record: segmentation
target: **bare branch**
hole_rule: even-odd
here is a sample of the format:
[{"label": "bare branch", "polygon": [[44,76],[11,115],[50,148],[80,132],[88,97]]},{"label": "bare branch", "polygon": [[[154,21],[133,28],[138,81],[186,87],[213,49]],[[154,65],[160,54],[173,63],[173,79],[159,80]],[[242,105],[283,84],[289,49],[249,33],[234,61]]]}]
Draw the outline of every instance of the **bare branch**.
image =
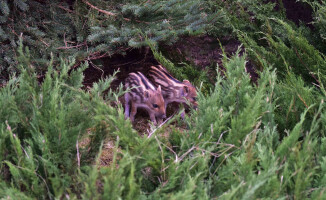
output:
[{"label": "bare branch", "polygon": [[148,137],[149,139],[152,135],[154,133],[160,128],[168,121],[173,117],[175,116],[173,115],[172,115],[168,118],[161,124],[155,129],[150,133],[149,133]]},{"label": "bare branch", "polygon": [[[87,45],[86,44],[86,42],[83,43],[75,46],[66,46],[55,48],[58,49],[68,49],[77,48],[83,46]],[[67,45],[66,42],[67,41],[64,41],[65,45]]]},{"label": "bare branch", "polygon": [[100,9],[88,2],[89,1],[83,0],[83,2],[92,8],[104,14],[111,16],[115,16],[117,15],[113,13],[105,10]]},{"label": "bare branch", "polygon": [[77,156],[78,169],[79,167],[80,169],[80,157],[79,150],[78,139],[76,142]]}]

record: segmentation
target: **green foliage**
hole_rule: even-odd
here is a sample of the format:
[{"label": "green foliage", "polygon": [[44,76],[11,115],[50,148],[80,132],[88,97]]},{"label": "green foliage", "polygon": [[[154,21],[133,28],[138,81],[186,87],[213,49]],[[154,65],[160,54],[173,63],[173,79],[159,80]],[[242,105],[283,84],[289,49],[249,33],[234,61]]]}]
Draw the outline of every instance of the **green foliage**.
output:
[{"label": "green foliage", "polygon": [[[12,182],[15,190],[27,191],[25,194],[31,197],[46,198],[60,197],[70,191],[73,187],[74,180],[78,174],[76,158],[76,143],[79,137],[87,133],[88,128],[97,127],[104,120],[99,116],[104,115],[108,117],[117,115],[118,111],[107,105],[103,98],[100,94],[109,87],[112,77],[99,83],[100,87],[95,87],[89,92],[85,92],[81,90],[83,77],[82,71],[86,68],[86,65],[73,72],[68,75],[69,70],[74,63],[73,61],[67,62],[62,59],[60,67],[54,70],[50,61],[47,73],[41,85],[38,84],[34,66],[30,62],[28,53],[23,53],[21,48],[19,49],[21,65],[20,63],[21,75],[17,78],[13,78],[5,87],[1,89],[1,101],[3,108],[1,111],[1,144],[1,157],[3,161],[1,165],[2,170],[8,169],[11,175],[7,182]],[[109,130],[104,130],[103,136],[107,135]],[[117,93],[116,96],[120,96],[123,93]],[[95,115],[94,120],[88,120]],[[60,69],[60,73],[56,72]]]},{"label": "green foliage", "polygon": [[325,43],[326,37],[326,14],[325,14],[326,9],[325,5],[321,2],[316,0],[309,1],[305,0],[299,0],[306,3],[307,3],[313,8],[314,16],[314,20],[313,24],[321,38],[322,38],[324,43]]},{"label": "green foliage", "polygon": [[[212,197],[219,197],[223,199],[248,199],[267,198],[274,199],[286,197],[307,198],[311,195],[308,189],[315,186],[324,187],[316,182],[318,168],[324,164],[323,159],[315,160],[320,151],[318,149],[324,136],[321,136],[322,118],[320,114],[324,112],[324,102],[319,100],[324,96],[316,93],[311,105],[309,109],[304,108],[300,111],[302,115],[301,119],[288,134],[288,136],[281,140],[277,125],[278,105],[286,105],[282,100],[280,93],[286,98],[293,94],[284,92],[277,87],[282,87],[283,82],[277,81],[275,71],[265,70],[261,73],[259,81],[256,86],[251,85],[249,77],[244,71],[245,61],[244,57],[235,56],[229,60],[225,60],[223,65],[226,69],[226,79],[220,76],[217,79],[214,90],[207,96],[199,94],[199,107],[198,112],[194,112],[188,124],[189,128],[189,135],[180,140],[173,140],[180,143],[180,148],[186,150],[193,146],[204,152],[209,152],[213,159],[209,165],[210,179],[212,183],[210,193]],[[301,93],[304,99],[313,88],[305,86]],[[294,79],[292,84],[286,85],[295,92],[295,86],[303,80]],[[262,62],[267,70],[269,64]],[[310,123],[305,123],[306,119]]]},{"label": "green foliage", "polygon": [[71,25],[71,21],[69,13],[62,9],[68,6],[66,3],[61,3],[61,9],[58,5],[58,2],[54,1],[47,3],[32,0],[32,1],[21,0],[7,1],[2,0],[0,3],[0,43],[1,47],[0,54],[0,83],[2,83],[14,72],[18,72],[17,65],[17,57],[18,53],[15,51],[21,38],[25,46],[31,47],[31,58],[37,73],[42,73],[47,69],[46,65],[47,61],[50,57],[50,52],[56,53],[60,53],[59,47],[65,46],[65,41],[72,41],[72,33],[74,30]]},{"label": "green foliage", "polygon": [[[278,70],[278,76],[282,83],[278,84],[275,88],[275,91],[281,93],[278,97],[280,102],[277,108],[275,119],[282,136],[284,129],[291,129],[300,121],[299,116],[303,111],[322,98],[317,90],[325,84],[325,71],[326,67],[325,58],[325,44],[322,38],[322,29],[316,26],[317,31],[312,31],[303,24],[298,27],[292,22],[285,18],[285,10],[281,1],[279,1],[277,7],[275,3],[269,3],[254,1],[240,1],[238,2],[226,2],[215,4],[217,8],[225,11],[227,18],[235,36],[242,42],[247,50],[248,56],[257,69],[262,70],[267,66],[272,66]],[[315,15],[318,15],[318,11],[324,7],[319,1],[302,1],[309,3],[312,7]],[[317,111],[313,107],[307,115],[306,118],[308,124],[313,118],[312,114]],[[315,25],[323,19],[315,17]],[[316,88],[308,86],[312,84],[316,85]]]},{"label": "green foliage", "polygon": [[[197,34],[202,33],[207,23],[207,16],[202,9],[203,3],[197,0],[188,1],[182,0],[173,0],[163,1],[157,0],[148,2],[131,0],[122,2],[110,1],[57,1],[18,0],[10,1],[0,0],[0,84],[8,79],[11,74],[17,71],[17,52],[15,52],[20,37],[24,44],[30,48],[32,61],[37,73],[43,74],[47,69],[46,63],[51,53],[65,57],[75,58],[78,65],[81,61],[96,59],[112,55],[118,53],[124,53],[129,48],[138,48],[146,45],[145,36],[151,41],[155,43],[161,42],[172,43],[176,41],[181,34]],[[54,63],[57,64],[61,62],[54,57]]]},{"label": "green foliage", "polygon": [[[318,73],[325,74],[325,45],[323,37],[324,32],[323,28],[323,16],[319,14],[325,6],[315,1],[303,1],[308,3],[314,8],[315,20],[314,24],[317,31],[311,30],[303,25],[298,27],[292,22],[285,18],[285,11],[281,0],[276,7],[276,3],[257,1],[251,1],[241,0],[243,1],[223,2],[215,4],[218,9],[225,11],[228,23],[233,30],[234,35],[243,43],[246,48],[250,50],[248,53],[250,57],[256,64],[258,68],[262,67],[260,59],[266,60],[268,63],[278,69],[280,74],[287,74],[289,68],[297,75],[301,76],[306,82],[314,82],[320,85],[318,78]],[[324,77],[320,77],[321,81],[323,82]],[[221,35],[221,33],[217,33],[214,35]]]},{"label": "green foliage", "polygon": [[[249,76],[245,71],[246,55],[239,56],[239,51],[230,58],[224,57],[225,78],[218,74],[216,83],[207,95],[200,91],[198,95],[199,109],[186,118],[187,129],[183,131],[174,127],[172,136],[165,139],[158,133],[165,130],[158,130],[149,137],[140,137],[124,117],[122,105],[116,101],[124,93],[122,89],[102,95],[111,84],[113,77],[99,81],[88,91],[81,90],[84,70],[86,65],[68,73],[74,62],[61,59],[61,65],[54,68],[51,59],[48,70],[42,83],[38,83],[27,49],[19,48],[20,74],[0,90],[1,109],[0,156],[2,160],[0,170],[0,197],[45,199],[70,198],[95,199],[117,198],[126,199],[209,199],[215,198],[228,199],[252,199],[265,198],[276,199],[291,198],[302,199],[312,197],[323,198],[325,162],[325,109],[322,92],[312,92],[314,88],[305,85],[302,79],[290,78],[295,75],[289,71],[288,82],[277,79],[276,72],[261,58],[263,69],[257,84],[252,84]],[[284,100],[299,94],[309,107],[303,105],[295,111],[302,116],[298,121],[293,121],[293,129],[284,123],[284,130],[277,126],[281,112],[279,106],[286,106],[288,102]],[[103,167],[100,163],[104,142],[107,138],[115,143],[112,149],[113,158],[109,166]],[[89,144],[82,148],[78,143],[84,137],[90,138]]]},{"label": "green foliage", "polygon": [[[208,1],[205,5],[200,1],[76,1],[71,4],[55,1],[50,2],[17,0],[13,1],[0,0],[0,63],[2,79],[8,79],[0,89],[0,198],[23,199],[309,199],[326,199],[326,133],[325,86],[326,78],[324,12],[326,6],[316,1],[308,1],[314,10],[316,34],[302,25],[298,26],[286,19],[284,8],[279,0],[279,10],[275,9],[276,4],[256,0],[226,1]],[[151,134],[136,132],[129,121],[124,118],[123,109],[119,99],[125,92],[122,85],[115,91],[109,88],[115,76],[101,79],[88,90],[83,89],[83,73],[88,64],[81,61],[124,52],[125,48],[142,46],[147,44],[152,48],[155,58],[178,79],[190,79],[198,88],[198,110],[192,110],[182,123],[185,127],[170,122],[160,127],[152,127]],[[186,64],[180,67],[165,58],[156,48],[161,42],[172,43],[182,34],[199,34],[205,26],[210,35],[221,36],[233,33],[244,45],[246,52],[238,51],[228,57],[223,53],[223,76],[217,71],[216,82],[210,85],[205,71]],[[246,64],[249,59],[258,70],[258,81],[253,83],[246,71]],[[108,141],[114,145],[110,147],[112,158],[109,165],[103,166],[100,162]],[[22,43],[29,47],[24,49]]]},{"label": "green foliage", "polygon": [[[155,1],[138,3],[131,1],[128,3],[119,5],[113,15],[107,17],[99,13],[95,10],[91,12],[87,11],[86,13],[93,16],[89,23],[91,26],[90,30],[91,32],[87,39],[89,42],[99,44],[97,43],[107,44],[94,49],[95,50],[115,49],[118,46],[126,44],[131,47],[139,47],[144,45],[145,41],[141,34],[144,33],[152,42],[164,41],[168,43],[175,41],[180,34],[191,33],[201,29],[205,23],[205,15],[202,15],[200,9],[201,4],[200,1],[181,1],[170,0],[166,1]],[[103,17],[108,19],[103,23],[98,23],[98,19],[103,19]],[[113,2],[113,5],[107,5],[108,8],[117,4]],[[121,26],[121,22],[125,24],[125,26]]]}]

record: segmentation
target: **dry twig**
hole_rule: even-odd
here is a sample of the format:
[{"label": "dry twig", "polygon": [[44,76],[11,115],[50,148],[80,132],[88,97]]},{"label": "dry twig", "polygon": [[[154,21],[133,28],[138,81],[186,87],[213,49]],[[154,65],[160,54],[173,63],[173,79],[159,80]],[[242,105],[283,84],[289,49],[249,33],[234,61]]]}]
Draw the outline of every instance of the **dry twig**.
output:
[{"label": "dry twig", "polygon": [[89,1],[83,0],[83,2],[92,8],[104,14],[111,16],[115,16],[117,15],[113,13],[105,10],[100,9],[88,2]]},{"label": "dry twig", "polygon": [[168,121],[175,115],[172,115],[168,118],[161,124],[155,129],[150,133],[149,133],[148,137],[149,139],[152,135],[154,133],[160,128]]},{"label": "dry twig", "polygon": [[80,156],[79,152],[78,139],[76,142],[77,156],[78,169],[79,167],[80,169]]}]

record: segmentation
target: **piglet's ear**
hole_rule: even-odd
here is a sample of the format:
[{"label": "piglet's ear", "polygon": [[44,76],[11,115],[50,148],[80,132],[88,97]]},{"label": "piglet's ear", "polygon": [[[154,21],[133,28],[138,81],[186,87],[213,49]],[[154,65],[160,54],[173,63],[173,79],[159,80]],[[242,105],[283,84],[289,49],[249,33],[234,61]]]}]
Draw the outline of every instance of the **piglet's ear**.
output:
[{"label": "piglet's ear", "polygon": [[181,96],[185,97],[186,96],[188,95],[189,91],[189,90],[188,86],[183,86],[181,90]]},{"label": "piglet's ear", "polygon": [[161,86],[159,85],[157,89],[157,92],[161,93]]},{"label": "piglet's ear", "polygon": [[183,80],[183,83],[186,84],[192,84],[187,80]]}]

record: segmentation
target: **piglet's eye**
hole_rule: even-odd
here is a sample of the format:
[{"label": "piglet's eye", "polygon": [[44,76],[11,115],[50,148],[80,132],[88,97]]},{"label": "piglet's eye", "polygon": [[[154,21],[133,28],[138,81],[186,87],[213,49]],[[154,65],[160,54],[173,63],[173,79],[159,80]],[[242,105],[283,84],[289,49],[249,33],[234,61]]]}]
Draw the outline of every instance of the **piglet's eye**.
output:
[{"label": "piglet's eye", "polygon": [[158,105],[157,104],[153,104],[154,109],[155,108],[158,108]]}]

